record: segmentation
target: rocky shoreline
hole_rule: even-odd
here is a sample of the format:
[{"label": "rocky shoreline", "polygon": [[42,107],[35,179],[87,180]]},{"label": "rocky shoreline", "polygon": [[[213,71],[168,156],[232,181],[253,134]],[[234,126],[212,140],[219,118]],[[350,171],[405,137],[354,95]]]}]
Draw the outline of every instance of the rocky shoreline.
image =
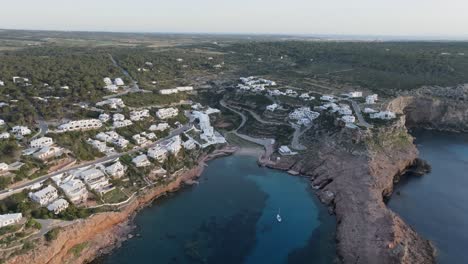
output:
[{"label": "rocky shoreline", "polygon": [[[108,252],[117,246],[128,237],[129,233],[133,228],[131,220],[138,211],[146,206],[150,205],[155,199],[168,193],[177,191],[186,181],[190,181],[197,178],[202,174],[207,161],[232,154],[237,150],[237,147],[231,146],[226,146],[200,158],[197,166],[189,170],[185,171],[174,180],[166,185],[148,189],[120,211],[100,213],[91,216],[85,219],[78,220],[73,224],[62,229],[59,233],[57,239],[50,242],[46,242],[42,238],[33,250],[25,254],[14,256],[6,261],[10,264],[37,263],[59,264],[66,263],[86,263],[91,261],[101,254]],[[80,252],[79,256],[74,256],[70,250],[74,247],[86,243],[86,247]]]}]

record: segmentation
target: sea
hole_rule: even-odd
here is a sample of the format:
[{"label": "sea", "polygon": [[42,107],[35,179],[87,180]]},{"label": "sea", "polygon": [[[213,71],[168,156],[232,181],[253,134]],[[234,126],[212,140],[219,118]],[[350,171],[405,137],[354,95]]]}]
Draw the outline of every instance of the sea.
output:
[{"label": "sea", "polygon": [[397,213],[421,235],[425,238],[431,240],[437,249],[437,261],[442,264],[457,263],[466,263],[468,254],[468,134],[461,134],[419,130],[412,133],[416,138],[415,142],[420,152],[420,157],[429,162],[433,169],[429,174],[422,176],[407,175],[396,187],[394,193],[388,203],[389,207]]},{"label": "sea", "polygon": [[[332,263],[336,255],[335,240],[336,218],[328,214],[327,208],[318,200],[305,177],[287,175],[283,172],[260,167],[256,163],[256,158],[249,155],[234,155],[214,160],[209,162],[197,185],[186,187],[175,193],[157,200],[139,212],[135,218],[136,229],[133,238],[123,242],[122,246],[113,250],[110,254],[101,257],[92,263],[211,263],[267,263],[271,264],[280,263]],[[281,214],[282,222],[277,221],[277,214]]]}]

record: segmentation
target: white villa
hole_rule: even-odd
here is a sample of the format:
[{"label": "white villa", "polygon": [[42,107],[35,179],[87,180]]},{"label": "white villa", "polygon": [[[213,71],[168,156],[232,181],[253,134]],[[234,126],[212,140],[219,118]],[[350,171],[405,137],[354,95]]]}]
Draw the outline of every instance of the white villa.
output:
[{"label": "white villa", "polygon": [[274,112],[278,107],[278,104],[274,103],[275,104],[268,105],[266,108],[266,110]]},{"label": "white villa", "polygon": [[85,120],[81,120],[71,121],[67,123],[63,124],[58,127],[58,132],[74,131],[85,130],[97,129],[102,127],[102,122],[98,119],[83,119]]},{"label": "white villa", "polygon": [[84,183],[81,180],[77,179],[71,179],[66,182],[62,184],[59,186],[64,192],[68,199],[75,204],[80,203],[86,201],[88,196],[88,192],[86,188]]},{"label": "white villa", "polygon": [[42,137],[31,141],[30,143],[30,147],[33,148],[40,148],[53,145],[53,139],[49,137]]},{"label": "white villa", "polygon": [[103,113],[98,116],[100,117],[98,117],[101,122],[106,122],[110,120],[110,115],[105,113]]},{"label": "white villa", "polygon": [[49,159],[52,158],[61,156],[64,152],[64,149],[60,147],[47,146],[42,148],[39,151],[33,154],[33,157],[44,161]]},{"label": "white villa", "polygon": [[301,107],[296,109],[291,113],[289,114],[289,118],[295,120],[297,120],[297,124],[300,125],[308,125],[314,120],[319,117],[320,114],[317,112],[311,111],[310,107]]},{"label": "white villa", "polygon": [[150,157],[158,161],[159,162],[163,162],[167,157],[167,155],[168,151],[163,147],[159,145],[156,146],[149,149],[148,148],[147,155]]},{"label": "white villa", "polygon": [[117,113],[113,115],[113,121],[121,121],[125,120],[125,116],[123,114]]},{"label": "white villa", "polygon": [[355,121],[355,117],[352,115],[345,115],[341,117],[341,120],[346,123],[354,123]]},{"label": "white villa", "polygon": [[105,172],[109,175],[114,178],[120,178],[123,176],[124,176],[126,168],[120,161],[118,161],[113,164],[105,168]]},{"label": "white villa", "polygon": [[170,128],[169,124],[167,123],[160,123],[156,125],[151,125],[149,129],[151,131],[163,131]]},{"label": "white villa", "polygon": [[151,165],[151,164],[146,155],[144,154],[142,154],[132,159],[132,161],[135,165],[137,167],[145,167]]},{"label": "white villa", "polygon": [[57,189],[50,185],[48,185],[48,186],[41,190],[36,192],[30,192],[28,195],[32,200],[38,203],[42,206],[44,206],[48,204],[52,201],[58,198],[58,194]]},{"label": "white villa", "polygon": [[283,145],[281,146],[280,146],[279,150],[278,150],[280,154],[284,156],[289,155],[294,155],[298,153],[296,152],[291,151],[291,150],[288,146],[284,145]]},{"label": "white villa", "polygon": [[347,95],[348,97],[353,98],[359,98],[363,96],[363,93],[360,91],[352,91],[354,92],[349,92]]},{"label": "white villa", "polygon": [[114,80],[114,84],[118,86],[123,86],[124,85],[124,81],[120,78],[115,78]]},{"label": "white villa", "polygon": [[103,106],[108,105],[110,108],[115,109],[119,108],[123,108],[126,106],[121,98],[111,98],[97,103],[96,102],[96,106]]},{"label": "white villa", "polygon": [[106,85],[112,85],[113,82],[112,81],[109,77],[105,77],[103,80]]},{"label": "white villa", "polygon": [[144,110],[136,111],[132,111],[130,114],[130,120],[134,121],[138,121],[142,120],[142,119],[150,116],[149,111],[150,110],[145,109]]},{"label": "white villa", "polygon": [[374,95],[368,95],[366,98],[366,104],[374,104],[376,100],[377,102],[378,98],[378,95],[376,94],[372,94]]},{"label": "white villa", "polygon": [[388,120],[396,118],[396,114],[394,112],[388,111],[380,111],[382,112],[372,113],[370,114],[370,118],[373,119],[379,119]]},{"label": "white villa", "polygon": [[3,227],[15,224],[20,222],[22,218],[22,213],[13,213],[11,214],[6,214],[0,215],[0,228]]},{"label": "white villa", "polygon": [[4,133],[0,133],[0,139],[6,139],[10,138],[10,134],[7,132],[2,132]]},{"label": "white villa", "polygon": [[63,211],[67,208],[68,208],[69,204],[65,199],[61,198],[56,200],[47,206],[47,209],[52,212],[54,212],[54,214],[58,214]]},{"label": "white villa", "polygon": [[174,117],[178,115],[179,111],[177,108],[169,107],[171,108],[165,108],[159,109],[156,113],[157,117],[161,119],[166,119]]},{"label": "white villa", "polygon": [[11,132],[16,135],[19,136],[23,136],[31,134],[32,132],[28,127],[22,126],[16,126],[12,128]]},{"label": "white villa", "polygon": [[140,135],[140,134],[136,134],[132,136],[132,138],[138,146],[139,145],[144,145],[148,143],[148,139],[147,138]]},{"label": "white villa", "polygon": [[95,169],[91,169],[80,173],[80,176],[88,187],[95,190],[99,189],[102,187],[109,185],[109,181],[101,170]]}]

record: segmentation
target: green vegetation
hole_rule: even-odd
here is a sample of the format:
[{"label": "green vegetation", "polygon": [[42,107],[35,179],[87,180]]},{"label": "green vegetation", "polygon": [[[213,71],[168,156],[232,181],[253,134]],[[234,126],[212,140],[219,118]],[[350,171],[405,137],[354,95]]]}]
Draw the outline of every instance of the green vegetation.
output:
[{"label": "green vegetation", "polygon": [[128,197],[119,189],[117,188],[104,194],[102,197],[105,203],[117,203],[122,202],[128,199]]},{"label": "green vegetation", "polygon": [[187,93],[182,93],[167,95],[161,95],[155,91],[150,93],[133,93],[125,95],[121,97],[127,106],[134,107],[158,106],[163,106],[178,103],[182,100],[186,100],[188,97]]},{"label": "green vegetation", "polygon": [[29,228],[41,229],[42,227],[42,226],[39,222],[32,218],[30,218],[26,223],[26,227]]},{"label": "green vegetation", "polygon": [[79,160],[92,160],[97,157],[105,156],[85,141],[89,138],[93,138],[99,132],[95,131],[82,131],[80,132],[69,132],[57,134],[52,134],[50,135],[54,140],[57,144],[70,150],[75,156]]},{"label": "green vegetation", "polygon": [[89,242],[84,242],[79,244],[78,244],[74,246],[70,249],[68,253],[73,255],[75,258],[80,256],[81,252],[88,246]]},{"label": "green vegetation", "polygon": [[57,239],[58,235],[60,232],[60,228],[53,228],[44,235],[46,240],[47,241],[49,242],[54,240]]},{"label": "green vegetation", "polygon": [[19,148],[18,144],[15,139],[12,139],[8,140],[0,140],[0,162],[11,163],[15,161],[19,153],[18,154]]}]

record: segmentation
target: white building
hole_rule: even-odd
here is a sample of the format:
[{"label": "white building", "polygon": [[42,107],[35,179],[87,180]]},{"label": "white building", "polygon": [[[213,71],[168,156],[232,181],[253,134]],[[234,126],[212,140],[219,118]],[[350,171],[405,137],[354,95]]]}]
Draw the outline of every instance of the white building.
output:
[{"label": "white building", "polygon": [[118,86],[123,86],[124,85],[124,81],[120,78],[115,78],[114,80],[114,84]]},{"label": "white building", "polygon": [[184,86],[180,87],[175,88],[180,92],[182,92],[193,91],[193,87],[191,86]]},{"label": "white building", "polygon": [[113,123],[113,127],[116,128],[120,128],[129,126],[133,124],[134,123],[130,120],[126,119],[127,120],[119,121],[114,121]]},{"label": "white building", "polygon": [[20,213],[14,213],[10,214],[6,214],[0,215],[0,228],[3,227],[15,224],[20,222],[22,218],[22,214]]},{"label": "white building", "polygon": [[113,115],[113,121],[121,121],[125,120],[125,116],[123,114],[117,113]]},{"label": "white building", "polygon": [[41,148],[39,151],[33,154],[33,157],[39,159],[43,161],[45,161],[52,158],[59,157],[63,154],[64,154],[64,149],[60,147],[48,146]]},{"label": "white building", "polygon": [[171,88],[173,89],[163,89],[159,90],[159,93],[163,95],[175,94],[179,92],[176,88]]},{"label": "white building", "polygon": [[142,154],[132,159],[132,161],[135,165],[137,167],[145,167],[151,165],[151,164],[146,155],[144,154]]},{"label": "white building", "polygon": [[58,214],[68,208],[69,204],[66,200],[61,198],[56,200],[47,206],[47,209],[55,214]]},{"label": "white building", "polygon": [[325,101],[332,101],[334,100],[334,96],[330,95],[324,95],[320,97],[320,100]]},{"label": "white building", "polygon": [[98,119],[83,119],[85,120],[81,120],[71,121],[67,123],[63,124],[58,127],[58,132],[77,131],[81,130],[85,130],[98,129],[102,127],[102,122]]},{"label": "white building", "polygon": [[303,93],[298,97],[305,100],[310,100],[311,98],[309,94],[307,93]]},{"label": "white building", "polygon": [[274,112],[278,107],[278,104],[274,103],[275,104],[268,105],[266,108],[266,110]]},{"label": "white building", "polygon": [[112,84],[104,86],[105,89],[111,92],[116,93],[118,90],[119,89],[117,85]]},{"label": "white building", "polygon": [[355,121],[355,117],[351,115],[345,115],[341,117],[341,120],[346,123],[354,123]]},{"label": "white building", "polygon": [[282,145],[281,147],[280,145],[279,152],[280,154],[285,156],[288,155],[294,155],[298,153],[296,152],[291,151],[291,150],[288,146],[284,145]]},{"label": "white building", "polygon": [[10,134],[7,132],[2,132],[4,133],[0,133],[0,139],[9,139],[10,138]]},{"label": "white building", "polygon": [[124,108],[126,106],[121,98],[111,98],[97,103],[96,102],[96,106],[100,107],[103,106],[107,105],[112,109]]},{"label": "white building", "polygon": [[117,140],[112,142],[114,145],[122,149],[126,148],[128,146],[129,142],[129,141],[122,137],[119,137]]},{"label": "white building", "polygon": [[58,198],[58,194],[57,189],[50,185],[48,185],[48,186],[41,190],[36,192],[31,192],[28,194],[30,198],[34,201],[38,203],[42,206],[44,206],[48,204],[54,200]]},{"label": "white building", "polygon": [[150,116],[149,111],[150,110],[144,109],[143,110],[137,111],[132,111],[130,114],[130,120],[135,121],[139,121]]},{"label": "white building", "polygon": [[147,138],[144,137],[139,134],[137,134],[132,136],[133,141],[137,144],[135,145],[144,145],[148,143],[148,142]]},{"label": "white building", "polygon": [[374,95],[368,95],[366,98],[366,104],[374,104],[378,99],[378,95],[376,94],[372,94]]},{"label": "white building", "polygon": [[167,157],[168,151],[163,147],[159,145],[156,145],[156,146],[149,149],[148,148],[147,155],[150,157],[158,161],[159,162],[163,162]]},{"label": "white building", "polygon": [[0,173],[6,172],[10,169],[9,168],[8,164],[4,163],[0,163]]},{"label": "white building", "polygon": [[88,196],[88,192],[86,188],[84,183],[81,180],[77,179],[70,179],[64,183],[59,186],[64,192],[68,199],[75,204],[77,204],[86,201]]},{"label": "white building", "polygon": [[126,167],[119,161],[118,161],[113,164],[105,168],[105,172],[109,175],[114,178],[120,178],[125,175],[125,173]]},{"label": "white building", "polygon": [[143,132],[140,134],[150,140],[152,140],[157,139],[157,138],[156,134],[151,132],[152,133]]},{"label": "white building", "polygon": [[4,86],[5,85],[3,81],[0,80],[0,86]]},{"label": "white building", "polygon": [[382,112],[375,113],[371,113],[370,116],[371,119],[379,119],[388,120],[396,118],[396,114],[394,112],[386,111],[380,111]]},{"label": "white building", "polygon": [[182,147],[181,142],[182,144],[181,137],[178,135],[160,143],[160,145],[166,149],[166,150],[175,155],[180,151]]},{"label": "white building", "polygon": [[99,115],[99,120],[104,123],[105,122],[109,121],[110,119],[110,118],[109,114],[103,113]]},{"label": "white building", "polygon": [[22,126],[16,126],[12,128],[11,132],[16,135],[19,136],[25,136],[31,134],[32,132],[28,127]]},{"label": "white building", "polygon": [[353,98],[358,98],[362,97],[362,92],[360,91],[352,91],[354,92],[350,92],[346,95],[348,95],[348,97]]},{"label": "white building", "polygon": [[196,146],[197,146],[195,141],[192,139],[190,139],[184,142],[183,143],[183,147],[188,150],[192,150],[196,148]]},{"label": "white building", "polygon": [[102,187],[109,185],[109,181],[101,170],[95,169],[90,169],[80,173],[80,176],[88,187],[95,190],[99,189]]},{"label": "white building", "polygon": [[172,108],[165,108],[159,109],[156,113],[157,117],[161,119],[166,119],[174,117],[178,115],[179,111],[177,108],[176,108],[170,107]]},{"label": "white building", "polygon": [[107,146],[108,145],[104,142],[97,140],[89,139],[88,138],[87,143],[91,145],[100,152],[106,154],[113,154],[115,153],[115,149],[111,147]]},{"label": "white building", "polygon": [[160,123],[157,125],[151,125],[149,129],[151,131],[163,131],[170,128],[169,124],[167,123]]},{"label": "white building", "polygon": [[376,113],[377,111],[371,108],[364,108],[363,112],[366,113],[371,114],[372,113]]},{"label": "white building", "polygon": [[105,77],[103,80],[106,85],[112,85],[112,81],[109,77]]},{"label": "white building", "polygon": [[295,120],[297,120],[297,124],[300,125],[308,125],[314,120],[319,117],[320,114],[317,112],[311,111],[310,107],[301,107],[296,109],[291,113],[289,114],[289,118]]},{"label": "white building", "polygon": [[49,137],[42,137],[31,141],[30,143],[30,147],[33,148],[42,148],[44,147],[53,145],[53,139]]},{"label": "white building", "polygon": [[5,125],[5,121],[2,119],[0,119],[0,126],[1,126]]}]

